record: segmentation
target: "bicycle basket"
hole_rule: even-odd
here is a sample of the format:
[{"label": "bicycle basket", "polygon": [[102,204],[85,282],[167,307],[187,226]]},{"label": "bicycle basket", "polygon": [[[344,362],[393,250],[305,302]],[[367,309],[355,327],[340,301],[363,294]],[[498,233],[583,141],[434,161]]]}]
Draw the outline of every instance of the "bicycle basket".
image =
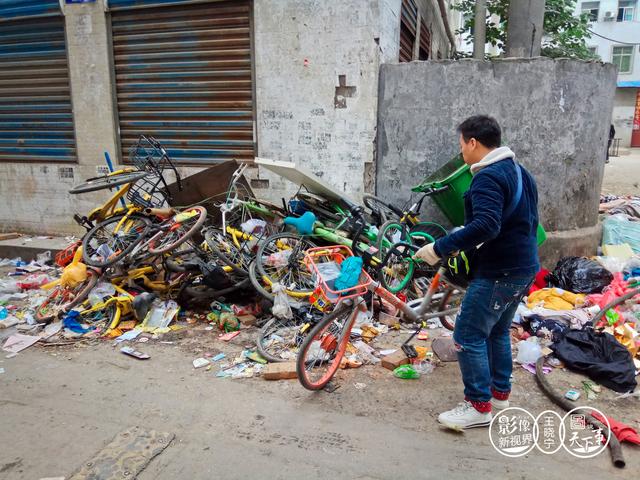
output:
[{"label": "bicycle basket", "polygon": [[341,290],[332,289],[335,276],[327,273],[335,265],[340,266],[345,258],[353,256],[352,252],[348,247],[341,245],[336,246],[322,247],[312,248],[306,251],[304,261],[308,269],[315,274],[317,281],[317,287],[314,296],[321,297],[322,303],[336,303],[341,300],[358,296],[363,295],[368,292],[368,287],[373,281],[366,271],[362,270],[358,284],[353,287]]},{"label": "bicycle basket", "polygon": [[150,136],[141,135],[136,143],[131,148],[129,152],[129,161],[139,169],[158,174],[168,168],[173,168],[173,165],[166,151],[159,142]]},{"label": "bicycle basket", "polygon": [[168,205],[168,196],[165,189],[165,183],[162,175],[150,174],[145,177],[133,183],[127,193],[127,197],[131,203],[144,208],[160,208]]}]

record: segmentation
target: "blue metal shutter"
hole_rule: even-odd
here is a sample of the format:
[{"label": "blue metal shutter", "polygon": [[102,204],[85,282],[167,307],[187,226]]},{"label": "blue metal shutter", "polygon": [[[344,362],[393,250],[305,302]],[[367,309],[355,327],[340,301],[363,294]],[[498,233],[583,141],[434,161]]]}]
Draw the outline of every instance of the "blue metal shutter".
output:
[{"label": "blue metal shutter", "polygon": [[0,161],[75,161],[76,155],[65,38],[64,20],[60,13],[58,2],[24,0],[20,1],[0,1]]},{"label": "blue metal shutter", "polygon": [[120,9],[116,7],[155,2],[117,0],[110,2],[117,99],[122,158],[127,160],[129,150],[140,134],[150,134],[160,141],[174,160],[184,164],[205,164],[234,159],[252,160],[254,156],[253,121],[254,120],[251,51],[250,4],[248,0]]}]

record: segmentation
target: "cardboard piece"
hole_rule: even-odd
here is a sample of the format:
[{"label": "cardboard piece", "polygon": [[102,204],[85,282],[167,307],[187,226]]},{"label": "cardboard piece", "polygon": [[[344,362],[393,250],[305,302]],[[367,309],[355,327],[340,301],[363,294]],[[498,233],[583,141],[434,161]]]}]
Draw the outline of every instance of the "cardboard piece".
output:
[{"label": "cardboard piece", "polygon": [[394,353],[385,356],[381,359],[381,363],[384,368],[391,370],[395,370],[398,366],[409,363],[409,359],[406,355],[401,349],[397,349]]},{"label": "cardboard piece", "polygon": [[5,351],[11,353],[17,353],[31,346],[37,342],[42,338],[38,336],[32,336],[20,334],[15,334],[8,337],[2,348]]}]

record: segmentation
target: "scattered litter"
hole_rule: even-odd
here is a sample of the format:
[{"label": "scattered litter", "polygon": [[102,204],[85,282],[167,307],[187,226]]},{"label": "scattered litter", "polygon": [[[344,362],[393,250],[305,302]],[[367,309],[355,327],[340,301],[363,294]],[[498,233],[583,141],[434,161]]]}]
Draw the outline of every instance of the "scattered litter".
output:
[{"label": "scattered litter", "polygon": [[[536,373],[536,368],[535,363],[526,363],[521,365],[523,367],[522,368],[535,375]],[[552,367],[550,367],[545,365],[541,368],[543,369],[543,373],[546,374],[550,373],[552,371]]]},{"label": "scattered litter", "polygon": [[572,401],[575,401],[579,399],[581,395],[579,391],[571,389],[572,390],[568,390],[565,394],[565,398],[566,398]]},{"label": "scattered litter", "polygon": [[2,348],[4,351],[12,353],[17,353],[31,346],[37,342],[42,338],[38,336],[31,336],[20,334],[14,334],[9,337],[4,344]]},{"label": "scattered litter", "polygon": [[133,340],[137,337],[142,333],[142,329],[132,329],[134,330],[130,330],[115,338],[115,342],[118,343],[125,341]]},{"label": "scattered litter", "polygon": [[361,390],[365,388],[366,388],[367,385],[364,383],[355,383],[354,386],[357,390]]},{"label": "scattered litter", "polygon": [[221,360],[227,356],[223,353],[220,353],[211,358],[210,362],[215,362]]},{"label": "scattered litter", "polygon": [[195,369],[200,368],[205,366],[210,365],[210,363],[208,359],[200,357],[193,360],[193,365]]},{"label": "scattered litter", "polygon": [[393,370],[393,374],[398,378],[405,379],[417,379],[420,377],[420,373],[411,365],[405,364],[406,365],[401,365]]},{"label": "scattered litter", "polygon": [[226,342],[227,342],[234,338],[241,333],[239,332],[241,331],[233,331],[235,332],[231,332],[219,335],[218,338]]},{"label": "scattered litter", "polygon": [[127,346],[124,347],[120,349],[121,353],[142,360],[151,358],[150,357],[150,355],[141,352],[134,349],[134,348]]}]

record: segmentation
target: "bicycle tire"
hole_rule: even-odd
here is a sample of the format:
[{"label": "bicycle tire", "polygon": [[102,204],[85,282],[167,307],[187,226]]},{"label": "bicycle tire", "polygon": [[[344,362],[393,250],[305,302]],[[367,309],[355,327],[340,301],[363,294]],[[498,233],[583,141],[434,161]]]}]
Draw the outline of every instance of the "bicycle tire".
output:
[{"label": "bicycle tire", "polygon": [[252,262],[249,267],[249,277],[252,285],[255,290],[261,295],[268,300],[272,302],[276,299],[273,294],[264,288],[261,282],[262,279],[258,277],[258,274],[256,270],[256,262]]},{"label": "bicycle tire", "polygon": [[[158,248],[154,247],[153,239],[150,241],[148,250],[150,254],[157,255],[167,253],[174,250],[185,242],[201,229],[205,222],[207,217],[207,213],[205,208],[200,206],[195,206],[180,212],[171,218],[174,218],[179,215],[186,212],[195,210],[199,212],[199,217],[196,221],[186,232],[171,243]],[[167,236],[169,232],[165,231],[159,238],[161,239]],[[179,227],[174,230],[174,231],[179,229]],[[173,224],[177,226],[177,223]]]},{"label": "bicycle tire", "polygon": [[[380,219],[380,226],[393,218],[390,217],[395,216],[399,219],[403,216],[403,212],[393,205],[373,195],[365,194],[362,196],[364,205],[376,216]],[[382,211],[387,209],[387,212]]]},{"label": "bicycle tire", "polygon": [[414,275],[416,266],[414,261],[410,257],[400,256],[398,257],[401,261],[395,264],[400,266],[405,265],[407,269],[404,273],[401,272],[402,277],[391,276],[394,278],[400,278],[396,284],[390,283],[389,278],[385,274],[396,267],[390,266],[392,258],[392,251],[388,251],[385,255],[380,266],[378,268],[378,278],[384,288],[395,294],[403,290],[408,286]]},{"label": "bicycle tire", "polygon": [[61,313],[65,313],[81,303],[86,299],[91,291],[97,283],[100,275],[95,270],[88,268],[87,271],[87,279],[76,287],[81,287],[71,301],[61,305],[53,312],[45,314],[41,310],[55,295],[60,293],[61,289],[65,289],[68,288],[58,285],[53,289],[41,305],[35,309],[35,320],[39,323],[46,323],[54,319]]},{"label": "bicycle tire", "polygon": [[432,238],[434,241],[447,235],[447,230],[441,225],[437,223],[433,222],[419,222],[409,228],[409,235],[425,234]]},{"label": "bicycle tire", "polygon": [[141,231],[139,230],[137,234],[128,245],[115,255],[111,255],[108,259],[101,261],[96,260],[91,257],[94,252],[97,253],[95,248],[89,244],[93,240],[99,230],[112,223],[118,224],[126,215],[119,215],[113,216],[99,223],[84,236],[82,242],[84,264],[99,268],[105,268],[118,262],[124,258],[139,244],[145,239],[148,234],[151,227],[151,222],[147,217],[137,214],[127,215],[128,220],[139,221],[143,227]]},{"label": "bicycle tire", "polygon": [[[275,317],[266,322],[260,330],[258,336],[256,343],[256,347],[259,354],[268,361],[275,363],[288,361],[292,358],[285,358],[272,354],[272,351],[267,343],[271,335],[279,331],[278,336],[282,337],[281,329],[299,330],[302,325],[296,324],[296,322],[292,320],[282,320]],[[296,332],[296,343],[295,348],[300,347],[297,344],[298,337]],[[291,344],[288,344],[289,349],[295,347]]]},{"label": "bicycle tire", "polygon": [[[238,274],[245,277],[249,275],[248,267],[245,268],[242,261],[244,254],[241,250],[237,248],[231,239],[227,237],[224,233],[217,229],[212,228],[205,230],[204,234],[205,240],[214,255],[225,265],[229,267]],[[227,252],[223,252],[219,247],[219,239],[214,237],[214,233],[221,235],[225,239],[228,249],[235,251],[234,256],[238,257],[239,265]]]},{"label": "bicycle tire", "polygon": [[[385,239],[393,245],[400,242],[406,242],[411,243],[409,239],[409,231],[406,226],[398,221],[390,220],[381,225],[379,229],[376,244],[381,259],[385,258],[388,248],[383,245]],[[394,228],[400,231],[400,237],[387,238],[387,234]]]},{"label": "bicycle tire", "polygon": [[[262,277],[266,277],[271,284],[273,284],[289,277],[293,279],[293,275],[297,272],[304,272],[298,280],[305,278],[298,287],[298,282],[292,282],[283,285],[287,290],[292,292],[301,294],[312,293],[315,288],[315,283],[312,278],[311,274],[303,263],[304,251],[317,245],[303,237],[297,234],[285,233],[281,233],[270,236],[260,245],[256,254],[256,265],[257,271]],[[291,241],[295,241],[300,242],[293,245],[295,258],[289,258],[286,266],[280,267],[276,267],[275,273],[279,274],[281,270],[285,272],[285,276],[274,278],[272,273],[266,269],[264,259],[269,257],[274,252],[266,253],[267,248],[271,245],[275,245],[279,242],[282,244],[285,239]],[[301,252],[301,246],[305,248]]]},{"label": "bicycle tire", "polygon": [[[298,379],[304,388],[314,391],[322,389],[332,379],[339,367],[349,341],[349,333],[355,320],[355,311],[357,307],[344,301],[314,327],[302,343],[296,362],[296,370]],[[324,333],[334,322],[342,319],[345,323],[340,330],[341,339],[339,343],[333,332],[318,341],[315,355],[321,350],[329,354],[328,360],[322,360],[317,364],[317,358],[312,360],[309,356],[310,350],[316,338]],[[319,366],[326,362],[328,363],[327,370],[317,381],[309,378],[307,367],[309,363]],[[327,348],[332,348],[330,352]]]},{"label": "bicycle tire", "polygon": [[92,192],[105,189],[111,189],[123,185],[136,182],[150,174],[147,172],[136,171],[134,172],[127,172],[115,175],[90,178],[83,183],[73,187],[69,192],[71,194],[79,194]]},{"label": "bicycle tire", "polygon": [[[439,303],[438,307],[438,311],[442,311],[447,310],[449,306],[449,302],[456,288],[452,286],[448,286],[443,295]],[[455,327],[455,317],[452,321],[447,315],[443,315],[438,317],[439,320],[443,327],[448,330],[453,331]]]}]

